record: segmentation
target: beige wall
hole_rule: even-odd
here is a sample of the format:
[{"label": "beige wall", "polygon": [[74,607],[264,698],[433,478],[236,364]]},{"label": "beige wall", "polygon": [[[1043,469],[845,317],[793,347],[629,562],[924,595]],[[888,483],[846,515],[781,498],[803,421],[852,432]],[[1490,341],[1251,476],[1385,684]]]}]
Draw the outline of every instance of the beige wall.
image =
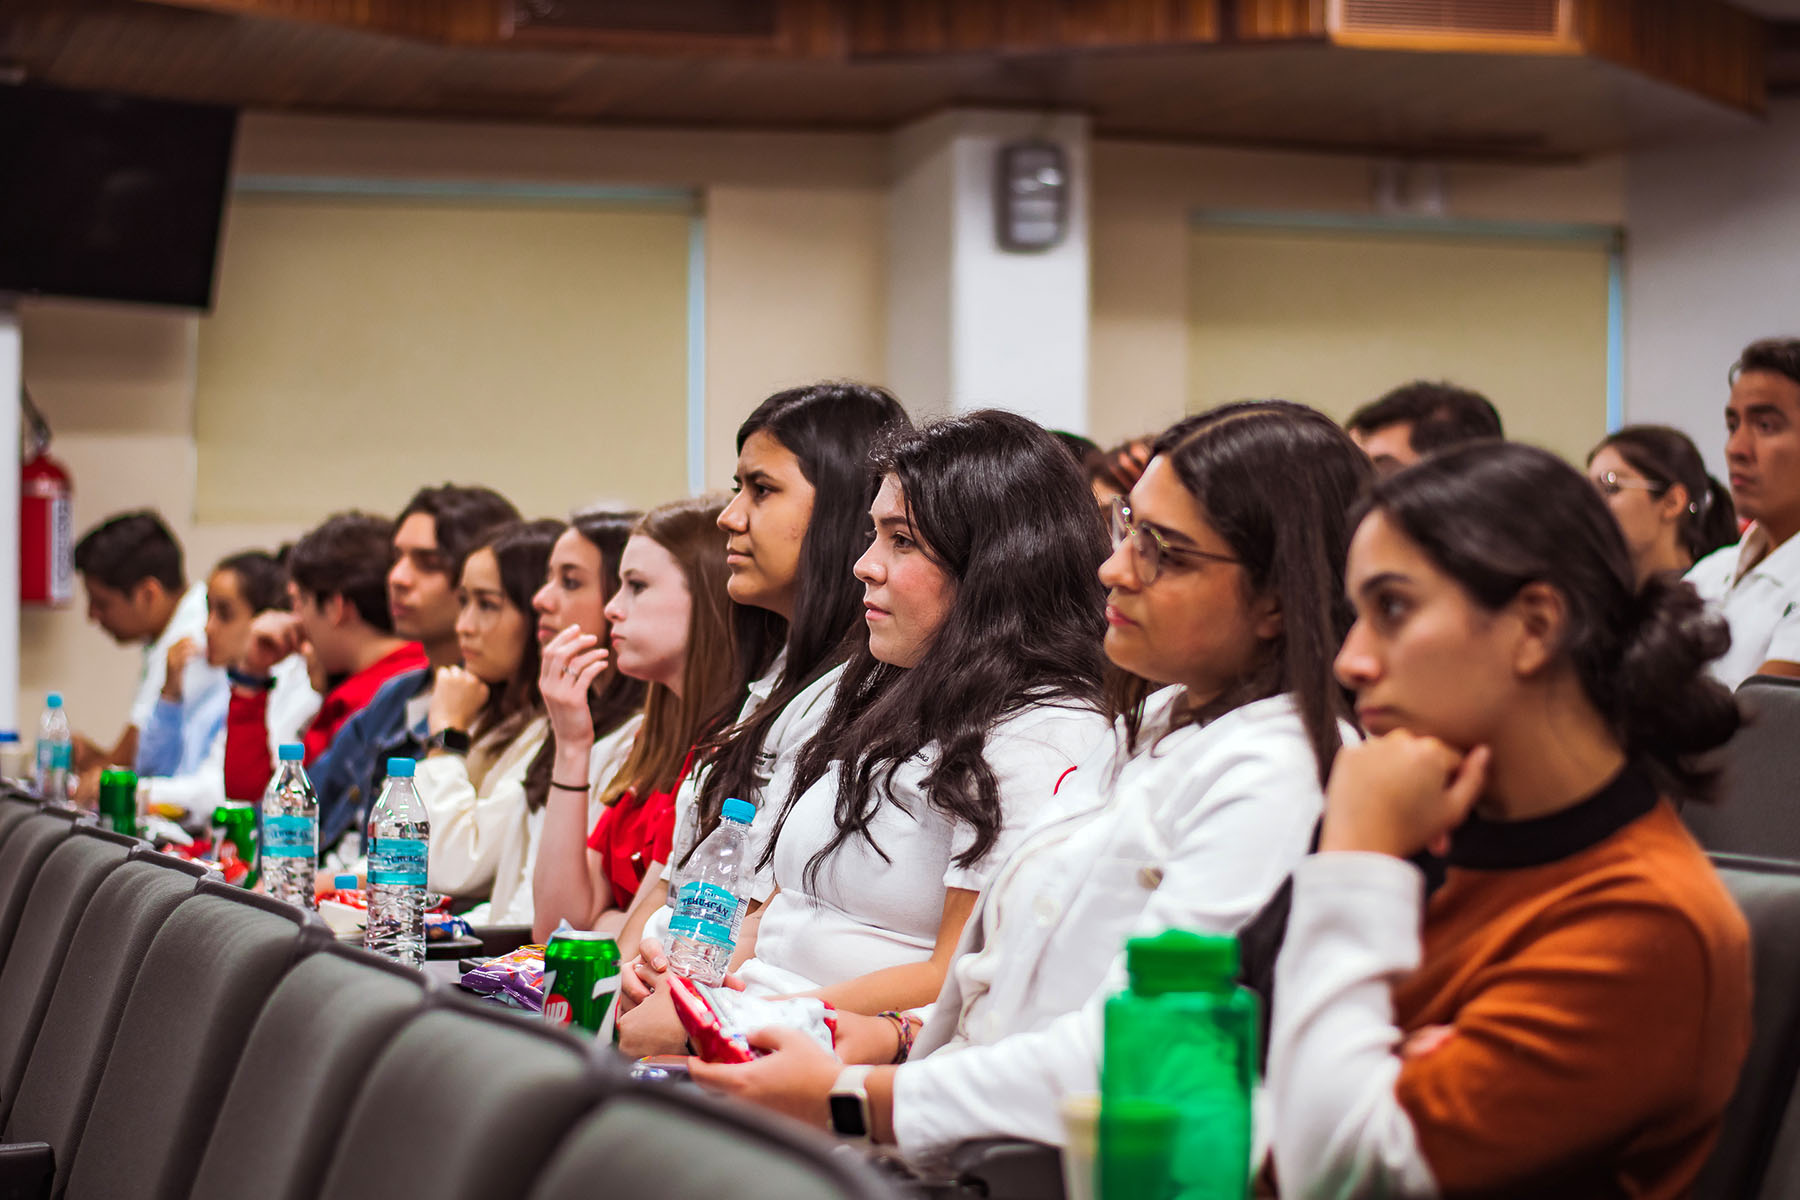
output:
[{"label": "beige wall", "polygon": [[[595,130],[250,115],[242,123],[236,166],[240,174],[693,188],[705,218],[705,485],[715,488],[730,476],[735,425],[769,390],[823,376],[885,380],[888,370],[887,138],[878,136]],[[1370,210],[1370,162],[1362,158],[1098,142],[1093,148],[1091,430],[1102,441],[1161,426],[1180,414],[1187,391],[1187,245],[1189,215],[1197,208],[1362,212]],[[297,522],[256,523],[245,513],[209,510],[206,523],[195,523],[195,316],[43,301],[25,307],[25,364],[28,383],[57,430],[56,453],[76,475],[78,529],[124,507],[161,506],[200,569],[226,552],[295,535]],[[53,685],[67,691],[78,726],[112,733],[123,723],[136,654],[113,647],[74,612],[26,614],[23,631],[21,712],[29,719]],[[1610,160],[1577,169],[1455,168],[1449,174],[1452,215],[1527,220],[1615,222],[1622,211],[1620,170]]]},{"label": "beige wall", "polygon": [[[1090,435],[1103,444],[1164,427],[1182,414],[1189,395],[1188,243],[1192,214],[1199,210],[1372,214],[1374,160],[1351,156],[1099,142],[1093,153],[1094,191],[1090,392]],[[1623,170],[1617,158],[1557,168],[1453,166],[1446,173],[1448,216],[1467,219],[1623,224]]]}]

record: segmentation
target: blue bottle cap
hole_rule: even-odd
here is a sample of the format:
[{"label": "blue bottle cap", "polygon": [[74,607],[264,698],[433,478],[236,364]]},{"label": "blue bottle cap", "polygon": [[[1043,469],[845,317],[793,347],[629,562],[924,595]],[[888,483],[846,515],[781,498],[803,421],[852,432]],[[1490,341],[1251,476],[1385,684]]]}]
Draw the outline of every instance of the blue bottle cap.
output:
[{"label": "blue bottle cap", "polygon": [[357,875],[350,873],[339,874],[334,877],[334,887],[339,890],[355,890],[361,885]]},{"label": "blue bottle cap", "polygon": [[50,692],[46,698],[46,706],[53,709],[62,707],[64,702],[61,693],[57,692]]},{"label": "blue bottle cap", "polygon": [[278,752],[280,762],[299,762],[304,760],[304,746],[300,743],[284,743],[279,746]]},{"label": "blue bottle cap", "polygon": [[387,760],[387,773],[390,777],[411,778],[415,775],[415,760],[409,757],[392,757]]},{"label": "blue bottle cap", "polygon": [[756,808],[750,801],[734,798],[724,800],[722,807],[722,818],[747,825],[753,823],[756,813]]}]

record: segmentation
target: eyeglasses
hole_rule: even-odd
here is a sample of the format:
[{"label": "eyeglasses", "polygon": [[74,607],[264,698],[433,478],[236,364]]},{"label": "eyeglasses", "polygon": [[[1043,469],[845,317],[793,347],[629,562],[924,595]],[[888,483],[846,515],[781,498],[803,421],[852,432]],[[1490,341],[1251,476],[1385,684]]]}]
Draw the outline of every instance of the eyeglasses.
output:
[{"label": "eyeglasses", "polygon": [[1604,496],[1612,497],[1627,489],[1642,490],[1658,496],[1667,490],[1667,485],[1657,484],[1649,481],[1625,478],[1612,471],[1608,471],[1590,480]]},{"label": "eyeglasses", "polygon": [[1115,550],[1128,542],[1133,552],[1140,584],[1147,586],[1157,580],[1165,560],[1176,561],[1189,560],[1195,563],[1212,562],[1227,564],[1241,563],[1240,559],[1204,551],[1171,546],[1153,526],[1136,524],[1129,506],[1122,497],[1114,497],[1110,503],[1110,524],[1112,543]]}]

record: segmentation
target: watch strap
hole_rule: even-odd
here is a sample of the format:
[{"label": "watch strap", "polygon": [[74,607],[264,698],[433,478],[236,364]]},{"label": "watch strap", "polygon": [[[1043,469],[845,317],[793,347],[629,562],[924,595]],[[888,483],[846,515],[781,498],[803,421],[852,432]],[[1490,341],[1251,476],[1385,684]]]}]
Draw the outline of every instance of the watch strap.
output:
[{"label": "watch strap", "polygon": [[274,688],[276,679],[271,675],[258,675],[243,671],[235,667],[228,667],[226,673],[228,681],[231,685],[250,691],[268,691]]}]

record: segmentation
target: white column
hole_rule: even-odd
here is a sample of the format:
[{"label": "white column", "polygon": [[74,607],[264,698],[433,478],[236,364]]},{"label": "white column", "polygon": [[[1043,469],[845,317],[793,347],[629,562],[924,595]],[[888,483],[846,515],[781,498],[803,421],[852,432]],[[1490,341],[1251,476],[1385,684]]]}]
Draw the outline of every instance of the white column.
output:
[{"label": "white column", "polygon": [[19,433],[22,380],[22,348],[19,312],[11,297],[0,295],[0,432],[0,444],[11,448],[0,460],[0,729],[18,730],[18,696],[20,661],[19,553],[20,515]]},{"label": "white column", "polygon": [[[917,414],[999,407],[1028,415],[1052,428],[1084,433],[1087,427],[1089,317],[1088,124],[1085,116],[956,109],[914,124],[895,134],[889,220],[889,378],[898,394]],[[1015,252],[1002,249],[997,234],[996,178],[1001,146],[1023,140],[1054,142],[1062,147],[1069,177],[1068,231],[1058,244],[1046,250]]]}]

